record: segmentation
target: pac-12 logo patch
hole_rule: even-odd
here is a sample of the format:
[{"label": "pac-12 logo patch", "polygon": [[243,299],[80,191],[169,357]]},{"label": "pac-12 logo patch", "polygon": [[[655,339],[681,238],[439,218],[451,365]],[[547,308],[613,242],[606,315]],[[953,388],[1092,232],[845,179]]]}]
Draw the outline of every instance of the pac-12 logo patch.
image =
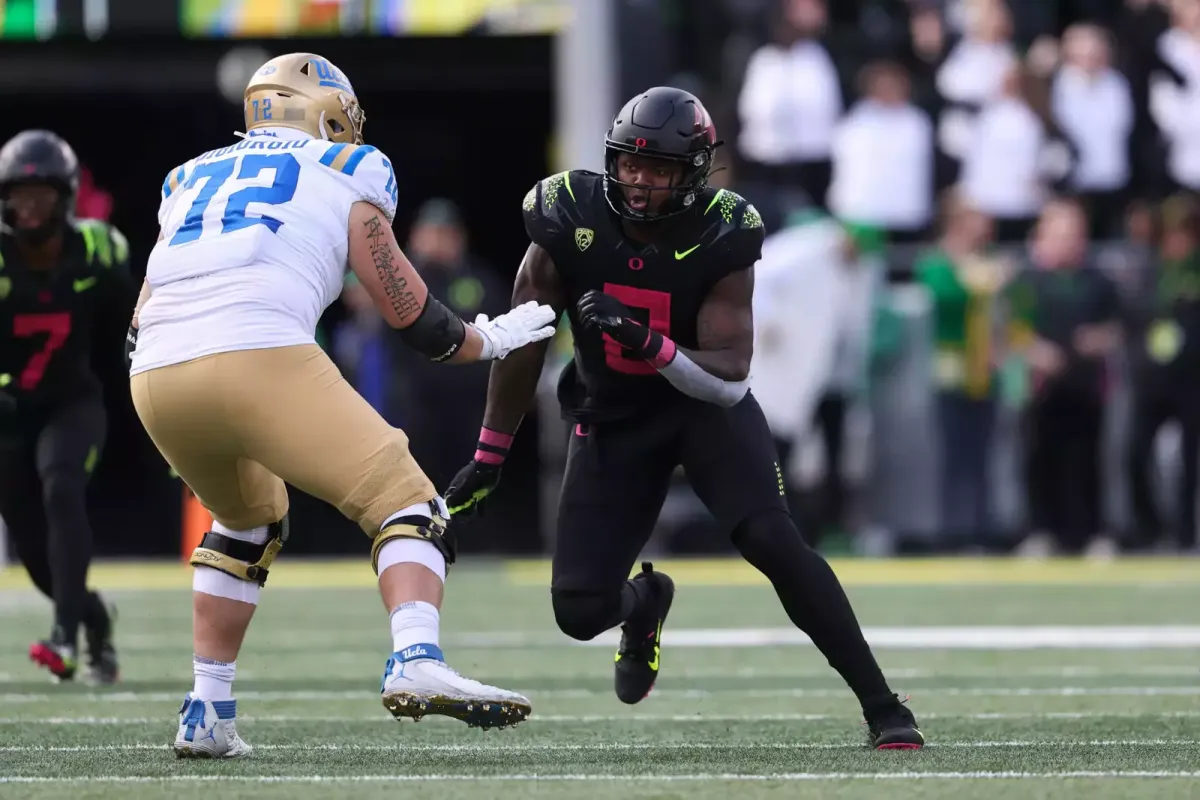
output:
[{"label": "pac-12 logo patch", "polygon": [[580,251],[586,251],[590,246],[594,239],[594,230],[580,227],[575,229],[575,242]]}]

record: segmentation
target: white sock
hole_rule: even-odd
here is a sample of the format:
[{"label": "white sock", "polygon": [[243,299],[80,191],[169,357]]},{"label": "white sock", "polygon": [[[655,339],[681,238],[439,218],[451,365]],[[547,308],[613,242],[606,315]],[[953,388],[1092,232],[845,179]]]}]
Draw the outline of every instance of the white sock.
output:
[{"label": "white sock", "polygon": [[392,612],[390,621],[393,640],[394,652],[398,653],[416,644],[431,644],[439,647],[439,626],[440,618],[439,609],[430,603],[422,601],[409,601],[402,604]]},{"label": "white sock", "polygon": [[194,655],[193,660],[194,684],[194,693],[196,697],[209,701],[227,701],[232,699],[231,691],[236,669],[236,662],[227,663],[213,660]]}]

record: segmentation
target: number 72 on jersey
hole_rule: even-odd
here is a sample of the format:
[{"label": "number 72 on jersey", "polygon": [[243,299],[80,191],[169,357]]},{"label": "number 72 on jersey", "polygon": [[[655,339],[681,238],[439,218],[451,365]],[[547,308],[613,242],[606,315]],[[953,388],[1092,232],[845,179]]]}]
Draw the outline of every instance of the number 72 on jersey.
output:
[{"label": "number 72 on jersey", "polygon": [[[274,170],[274,177],[270,186],[252,185],[234,191],[227,196],[219,234],[225,234],[257,225],[263,225],[276,234],[284,221],[267,214],[247,214],[247,208],[250,203],[277,205],[293,200],[299,182],[301,165],[292,153],[249,153],[199,164],[193,169],[181,188],[188,189],[204,184],[189,208],[182,223],[168,244],[174,246],[197,240],[203,233],[204,217],[209,205],[213,203],[223,186],[232,178],[236,183],[257,179],[263,171]],[[384,190],[396,198],[395,177],[392,173]],[[391,173],[391,164],[384,161]]]}]

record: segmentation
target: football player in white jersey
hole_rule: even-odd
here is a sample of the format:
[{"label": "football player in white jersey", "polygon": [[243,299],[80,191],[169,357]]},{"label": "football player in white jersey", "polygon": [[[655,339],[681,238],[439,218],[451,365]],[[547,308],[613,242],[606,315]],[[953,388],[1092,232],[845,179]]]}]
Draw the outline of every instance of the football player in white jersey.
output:
[{"label": "football player in white jersey", "polygon": [[510,726],[526,718],[531,706],[524,696],[463,677],[446,665],[437,639],[446,568],[456,557],[445,503],[410,454],[406,434],[388,425],[346,381],[314,340],[317,319],[340,292],[347,262],[389,322],[409,344],[436,361],[463,363],[497,358],[553,334],[555,314],[548,306],[529,303],[489,321],[484,315],[467,325],[429,294],[394,239],[392,228],[398,185],[387,157],[362,141],[364,114],[345,75],[321,56],[298,52],[272,59],[256,72],[244,94],[246,134],[234,144],[202,154],[167,173],[158,216],[161,230],[130,327],[131,390],[138,416],[159,450],[212,514],[215,523],[194,552],[194,686],[180,708],[174,751],[182,757],[238,757],[251,751],[235,730],[236,703],[231,692],[236,658],[272,562],[287,538],[288,483],[337,507],[371,536],[373,564],[390,618],[394,645],[382,679],[382,703],[397,718],[439,713],[484,728]]}]

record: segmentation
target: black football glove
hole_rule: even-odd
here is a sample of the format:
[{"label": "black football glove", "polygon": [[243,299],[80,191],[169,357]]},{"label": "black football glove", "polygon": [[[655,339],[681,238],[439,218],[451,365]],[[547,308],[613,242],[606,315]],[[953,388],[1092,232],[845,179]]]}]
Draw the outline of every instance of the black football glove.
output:
[{"label": "black football glove", "polygon": [[0,390],[0,417],[11,415],[16,413],[18,406],[17,400],[13,395],[6,391]]},{"label": "black football glove", "polygon": [[443,496],[452,517],[456,519],[469,519],[483,512],[482,503],[499,483],[501,472],[501,464],[491,464],[473,460],[456,474]]},{"label": "black football glove", "polygon": [[577,304],[578,317],[585,328],[599,331],[607,335],[621,346],[633,351],[635,357],[650,358],[661,348],[661,338],[647,327],[631,319],[631,310],[615,297],[597,290],[590,290],[583,295]]},{"label": "black football glove", "polygon": [[130,324],[125,340],[124,355],[128,366],[132,366],[132,353],[136,350],[138,330]]}]

